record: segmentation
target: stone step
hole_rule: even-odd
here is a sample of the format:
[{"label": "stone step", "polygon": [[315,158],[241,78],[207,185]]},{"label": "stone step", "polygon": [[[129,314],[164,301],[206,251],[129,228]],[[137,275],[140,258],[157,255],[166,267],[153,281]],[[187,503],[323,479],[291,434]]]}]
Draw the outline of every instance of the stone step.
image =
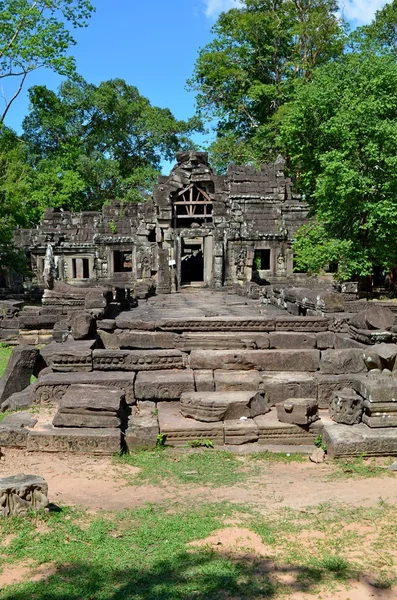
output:
[{"label": "stone step", "polygon": [[270,410],[266,401],[262,395],[254,391],[219,391],[217,392],[201,392],[183,393],[180,398],[180,409],[183,416],[206,422],[212,422],[239,419],[243,417],[254,417],[261,414],[266,414]]},{"label": "stone step", "polygon": [[214,350],[210,351],[198,350],[192,351],[189,358],[189,368],[196,369],[248,370],[253,369],[261,371],[299,371],[314,372],[318,370],[320,366],[320,351],[312,349],[308,350]]},{"label": "stone step", "polygon": [[79,428],[55,427],[51,424],[44,424],[40,427],[29,430],[27,441],[27,451],[66,452],[89,454],[101,454],[110,455],[120,451],[121,448],[122,436],[120,429],[110,428],[92,429],[86,428]]},{"label": "stone step", "polygon": [[359,456],[365,454],[369,456],[393,456],[397,455],[397,429],[392,427],[390,428],[378,428],[372,429],[363,423],[351,426],[339,424],[326,424],[324,428],[324,441],[327,447],[327,454],[330,459]]},{"label": "stone step", "polygon": [[186,366],[187,356],[178,350],[93,350],[93,364],[94,370],[103,371],[148,371],[170,369],[182,369]]}]

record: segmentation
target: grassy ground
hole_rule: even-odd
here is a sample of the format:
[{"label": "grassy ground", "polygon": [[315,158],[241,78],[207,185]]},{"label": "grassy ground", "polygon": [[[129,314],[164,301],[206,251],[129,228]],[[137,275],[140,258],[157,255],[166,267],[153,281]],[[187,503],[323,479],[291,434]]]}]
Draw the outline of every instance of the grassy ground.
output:
[{"label": "grassy ground", "polygon": [[10,355],[11,357],[12,348],[7,346],[1,345],[0,343],[0,377],[2,376],[7,365]]},{"label": "grassy ground", "polygon": [[[371,588],[390,588],[396,580],[395,558],[397,549],[397,508],[383,503],[372,509],[337,509],[328,505],[313,510],[294,512],[285,510],[267,517],[240,506],[221,503],[188,508],[179,506],[165,507],[148,506],[136,510],[98,516],[68,509],[25,519],[14,518],[0,521],[0,539],[8,542],[1,548],[3,572],[15,565],[26,565],[30,558],[32,574],[39,564],[43,575],[40,581],[30,581],[1,588],[0,600],[201,600],[282,598],[297,590],[309,592],[318,598],[324,590],[331,591],[355,581],[364,573],[373,575]],[[238,548],[219,545],[189,546],[190,542],[204,539],[216,531],[236,528],[236,524],[258,536],[260,548],[256,553],[244,548],[244,541]]]}]

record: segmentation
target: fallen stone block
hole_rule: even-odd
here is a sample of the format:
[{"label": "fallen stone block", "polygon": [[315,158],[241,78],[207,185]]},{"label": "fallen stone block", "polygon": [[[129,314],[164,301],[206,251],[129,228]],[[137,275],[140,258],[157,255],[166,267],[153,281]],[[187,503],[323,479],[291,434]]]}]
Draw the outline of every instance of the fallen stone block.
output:
[{"label": "fallen stone block", "polygon": [[33,383],[26,388],[20,392],[17,392],[13,394],[6,400],[1,404],[1,412],[4,412],[8,410],[18,410],[24,407],[30,406],[34,403],[35,391],[35,387]]},{"label": "fallen stone block", "polygon": [[213,375],[214,377],[215,389],[217,392],[236,391],[254,391],[259,392],[262,387],[262,379],[260,374],[257,370],[243,371],[215,370]]},{"label": "fallen stone block", "polygon": [[90,313],[86,312],[77,312],[72,316],[71,323],[71,328],[72,336],[74,340],[84,340],[89,339],[95,336],[96,330],[96,321]]},{"label": "fallen stone block", "polygon": [[241,444],[257,442],[259,437],[259,431],[256,422],[252,419],[243,420],[237,419],[235,420],[227,420],[224,422],[225,444],[228,445],[241,445]]},{"label": "fallen stone block", "polygon": [[121,447],[121,433],[120,429],[112,429],[68,428],[58,428],[49,424],[29,431],[27,442],[27,451],[34,451],[59,452],[68,452],[88,454],[99,454],[110,455],[120,451]]},{"label": "fallen stone block", "polygon": [[261,372],[262,384],[261,388],[265,392],[269,405],[273,406],[290,398],[301,397],[308,397],[317,398],[317,379],[308,373],[296,372],[288,372],[290,373],[280,372],[267,373]]},{"label": "fallen stone block", "polygon": [[185,355],[178,350],[93,350],[93,363],[94,369],[101,370],[106,370],[149,371],[169,369],[182,369],[185,367],[186,359]]},{"label": "fallen stone block", "polygon": [[184,392],[195,392],[193,371],[189,369],[182,370],[176,369],[171,369],[164,371],[141,371],[137,374],[135,386],[135,397],[140,400],[174,400],[179,399]]},{"label": "fallen stone block", "polygon": [[329,408],[332,398],[333,391],[344,389],[342,388],[352,388],[358,376],[353,374],[353,375],[346,374],[340,375],[326,375],[317,373],[315,377],[317,381],[318,389],[317,399],[319,408],[322,409]]},{"label": "fallen stone block", "polygon": [[397,436],[393,428],[373,429],[369,428],[366,424],[362,423],[351,426],[341,424],[325,425],[323,438],[327,448],[327,454],[331,459],[358,456],[365,454],[369,456],[393,456],[397,455]]},{"label": "fallen stone block", "polygon": [[125,439],[126,445],[129,451],[139,448],[155,448],[157,441],[157,437],[159,434],[159,427],[157,415],[152,410],[142,409],[138,412],[133,410],[133,414],[130,417],[128,423],[128,428],[125,435]]},{"label": "fallen stone block", "polygon": [[397,413],[393,412],[394,413],[385,412],[370,415],[366,414],[362,415],[362,422],[366,424],[369,428],[378,428],[397,427]]},{"label": "fallen stone block", "polygon": [[290,398],[283,402],[276,405],[277,412],[277,416],[280,422],[301,425],[308,425],[319,419],[317,400],[312,398]]},{"label": "fallen stone block", "polygon": [[364,399],[351,388],[343,388],[342,390],[333,392],[330,408],[330,416],[335,422],[349,425],[353,425],[361,422],[364,406]]},{"label": "fallen stone block", "polygon": [[224,446],[224,426],[223,422],[206,423],[189,418],[183,417],[180,412],[180,402],[158,403],[158,416],[160,431],[165,437],[165,442],[167,445],[184,446],[188,443],[197,440],[211,440],[215,446]]},{"label": "fallen stone block", "polygon": [[53,371],[58,372],[71,372],[75,371],[86,372],[92,371],[92,351],[96,344],[96,340],[87,340],[77,341],[69,340],[64,343],[53,342],[41,350],[42,355],[48,365],[52,367]]},{"label": "fallen stone block", "polygon": [[0,516],[4,517],[13,516],[26,516],[29,511],[33,511],[47,509],[49,505],[48,494],[48,485],[44,478],[38,476],[21,474],[14,476],[6,477],[0,479]]},{"label": "fallen stone block", "polygon": [[120,348],[120,341],[118,335],[112,332],[110,332],[102,330],[98,330],[98,335],[100,339],[102,342],[104,348],[108,350],[119,350]]},{"label": "fallen stone block", "polygon": [[355,378],[353,382],[353,389],[366,399],[369,403],[397,403],[397,382],[394,378],[381,376],[376,378],[360,376]]},{"label": "fallen stone block", "polygon": [[20,411],[16,413],[8,415],[1,421],[0,426],[12,427],[17,428],[29,428],[33,427],[39,420],[33,416],[30,412],[26,411]]},{"label": "fallen stone block", "polygon": [[364,354],[362,350],[358,349],[334,350],[330,349],[321,352],[320,372],[324,374],[352,374],[366,372],[367,368],[364,361]]},{"label": "fallen stone block", "polygon": [[394,314],[390,309],[379,306],[372,306],[360,312],[350,319],[350,325],[358,329],[369,329],[386,331],[391,329],[394,323]]},{"label": "fallen stone block", "polygon": [[39,351],[35,348],[28,346],[16,346],[13,350],[4,373],[0,381],[0,405],[13,394],[21,391],[28,387],[35,368],[36,363],[38,359]]},{"label": "fallen stone block", "polygon": [[238,419],[242,417],[253,417],[260,414],[264,414],[270,410],[264,397],[256,392],[244,391],[236,391],[232,392],[203,392],[183,393],[180,398],[181,406],[181,414],[184,416],[207,422],[212,422]]},{"label": "fallen stone block", "polygon": [[269,333],[270,339],[270,348],[279,349],[312,349],[316,348],[316,334],[312,333],[303,333],[289,332],[278,331]]}]

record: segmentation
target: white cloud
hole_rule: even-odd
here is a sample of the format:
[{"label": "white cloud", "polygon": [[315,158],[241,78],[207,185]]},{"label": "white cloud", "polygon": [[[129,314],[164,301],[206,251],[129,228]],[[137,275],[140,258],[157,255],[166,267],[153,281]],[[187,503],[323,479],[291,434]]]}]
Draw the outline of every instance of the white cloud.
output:
[{"label": "white cloud", "polygon": [[[380,9],[386,4],[386,0],[340,0],[340,6],[341,12],[346,20],[350,21],[355,25],[359,25],[369,23],[374,16],[376,11]],[[241,0],[204,0],[205,8],[205,13],[207,17],[212,18],[217,17],[219,13],[241,5]]]},{"label": "white cloud", "polygon": [[355,25],[360,25],[369,23],[374,16],[376,11],[382,8],[387,3],[386,0],[342,0],[340,3],[341,12],[344,18]]},{"label": "white cloud", "polygon": [[222,12],[238,6],[241,4],[240,0],[204,0],[205,6],[205,13],[207,17],[215,17]]}]

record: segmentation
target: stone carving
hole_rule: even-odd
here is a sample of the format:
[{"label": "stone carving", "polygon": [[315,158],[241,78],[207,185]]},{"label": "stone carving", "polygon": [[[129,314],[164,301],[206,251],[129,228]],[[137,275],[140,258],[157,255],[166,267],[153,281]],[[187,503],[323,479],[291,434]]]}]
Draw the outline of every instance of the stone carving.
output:
[{"label": "stone carving", "polygon": [[279,274],[284,274],[286,271],[286,262],[285,257],[283,254],[279,254],[277,257],[277,270]]},{"label": "stone carving", "polygon": [[237,279],[245,279],[245,270],[247,258],[247,248],[243,248],[239,250],[235,256],[236,276]]},{"label": "stone carving", "polygon": [[142,371],[172,369],[182,369],[185,365],[184,355],[179,350],[149,350],[145,351],[135,350],[93,350],[93,362],[94,368],[103,371],[111,370]]},{"label": "stone carving", "polygon": [[186,417],[190,417],[200,421],[209,422],[238,419],[242,417],[254,417],[261,414],[266,414],[270,409],[264,397],[260,393],[243,391],[223,392],[205,392],[183,393],[180,400],[181,404],[181,414]]},{"label": "stone carving", "polygon": [[361,421],[364,407],[364,401],[362,397],[353,390],[348,388],[344,388],[341,390],[333,392],[330,408],[330,415],[333,420],[338,423],[343,423],[347,425],[353,425],[358,423]]},{"label": "stone carving", "polygon": [[0,479],[0,516],[4,517],[11,516],[25,516],[31,510],[47,509],[49,504],[48,495],[48,486],[46,482],[42,477],[22,474],[22,475],[13,476]]},{"label": "stone carving", "polygon": [[54,286],[54,282],[56,277],[56,267],[55,258],[53,252],[52,244],[48,244],[47,247],[45,256],[44,261],[43,280],[46,288],[52,290]]}]

